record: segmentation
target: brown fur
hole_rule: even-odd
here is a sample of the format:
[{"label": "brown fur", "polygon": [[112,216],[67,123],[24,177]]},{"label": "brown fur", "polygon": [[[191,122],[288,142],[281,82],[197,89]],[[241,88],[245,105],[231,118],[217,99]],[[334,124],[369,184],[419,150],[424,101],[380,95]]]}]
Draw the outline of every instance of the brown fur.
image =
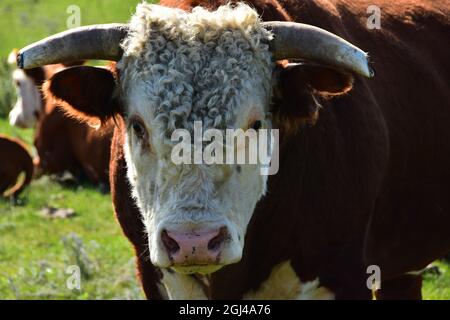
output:
[{"label": "brown fur", "polygon": [[[4,194],[16,198],[31,181],[33,174],[33,162],[31,157],[27,150],[26,146],[19,140],[0,134],[0,195]],[[21,184],[18,184],[18,177],[22,172],[26,174],[24,180]]]},{"label": "brown fur", "polygon": [[[275,72],[277,80],[277,84],[273,93],[272,111],[274,118],[277,123],[282,125],[284,133],[294,133],[306,126],[310,126],[315,124],[319,117],[320,101],[329,98],[348,93],[352,89],[353,79],[351,75],[333,70],[329,68],[313,65],[303,64],[288,64],[286,61],[277,65]],[[290,94],[293,92],[297,94]]]},{"label": "brown fur", "polygon": [[55,64],[51,65],[47,65],[30,69],[25,69],[23,70],[26,75],[31,78],[35,85],[39,90],[42,108],[39,113],[35,115],[38,120],[40,116],[43,111],[44,111],[44,107],[46,102],[44,95],[41,89],[46,79],[49,79],[51,76],[65,67],[64,64]]},{"label": "brown fur", "polygon": [[[278,1],[270,0],[256,0],[252,1],[244,1],[256,9],[260,14],[262,19],[265,20],[292,21],[292,18]],[[211,0],[207,1],[201,0],[161,0],[159,4],[169,7],[179,8],[188,11],[197,6],[201,6],[208,9],[213,10],[222,5],[229,3],[235,3],[240,2],[235,0]]]},{"label": "brown fur", "polygon": [[162,297],[157,288],[157,284],[160,271],[153,267],[150,261],[147,241],[147,237],[143,233],[145,229],[141,219],[139,210],[130,197],[130,189],[126,173],[126,166],[125,157],[123,151],[123,146],[125,142],[125,125],[122,117],[119,117],[117,127],[114,132],[111,153],[114,157],[110,163],[110,181],[113,204],[116,217],[120,224],[125,235],[133,244],[135,251],[138,274],[145,292],[149,298],[150,291],[152,299],[161,299]]},{"label": "brown fur", "polygon": [[[61,105],[68,102],[65,106],[69,114],[81,120],[87,120],[88,122],[93,120],[91,113],[95,113],[97,119],[100,119],[101,123],[105,123],[111,115],[111,111],[118,113],[118,105],[110,94],[115,89],[115,79],[111,72],[107,69],[84,66],[80,66],[66,69],[55,74],[44,86],[44,91],[49,99]],[[93,83],[95,85],[96,96],[87,94],[92,88]],[[105,102],[111,107],[107,109],[102,108]]]},{"label": "brown fur", "polygon": [[[248,227],[242,260],[211,275],[209,293],[212,298],[223,299],[240,298],[250,290],[256,290],[269,275],[273,267],[282,261],[289,260],[302,282],[317,278],[340,299],[371,299],[372,293],[366,286],[367,266],[375,264],[381,267],[382,289],[378,294],[378,298],[420,298],[420,276],[404,276],[407,272],[423,269],[427,264],[450,251],[450,197],[450,128],[449,47],[444,44],[450,31],[448,1],[434,1],[308,0],[250,1],[266,20],[293,20],[318,26],[331,31],[370,52],[376,72],[374,79],[356,77],[350,93],[351,81],[344,75],[320,71],[311,78],[310,68],[293,70],[279,68],[279,83],[272,108],[276,116],[274,126],[281,130],[280,166],[279,173],[269,178],[267,195],[259,202]],[[130,194],[122,148],[125,127],[119,115],[120,126],[115,130],[110,168],[113,201],[117,217],[125,234],[136,248],[137,264],[144,290],[148,298],[161,298],[156,286],[160,272],[148,260],[146,238],[139,213]],[[367,8],[371,3],[382,7],[382,30],[366,29]],[[187,1],[161,1],[187,10],[202,2],[212,9],[225,1]],[[315,126],[303,126],[298,130],[289,130],[287,118],[317,119]],[[330,93],[349,93],[326,99],[314,89],[325,84],[328,89],[339,88]],[[104,116],[107,109],[113,117],[114,111],[105,99],[100,117]],[[319,102],[322,107],[317,118],[317,106]]]},{"label": "brown fur", "polygon": [[42,173],[53,174],[60,174],[67,170],[77,178],[87,178],[90,183],[97,184],[109,185],[109,170],[110,150],[111,142],[114,126],[112,122],[105,123],[104,127],[98,130],[94,129],[87,124],[71,117],[67,116],[65,111],[57,104],[50,100],[47,101],[46,110],[38,122],[35,133],[34,144],[38,154],[39,160],[38,165],[39,169]]},{"label": "brown fur", "polygon": [[[110,148],[114,126],[112,122],[105,123],[104,128],[97,130],[79,120],[66,114],[61,106],[62,102],[52,97],[45,96],[46,88],[44,80],[58,76],[58,74],[71,69],[65,67],[82,64],[84,60],[68,64],[57,64],[26,70],[26,74],[32,78],[36,85],[41,89],[43,108],[38,117],[34,138],[34,142],[38,155],[36,162],[39,173],[60,174],[67,170],[77,178],[87,178],[91,183],[109,185],[109,170]],[[75,91],[77,83],[64,83],[58,88],[59,92],[70,93]]]}]

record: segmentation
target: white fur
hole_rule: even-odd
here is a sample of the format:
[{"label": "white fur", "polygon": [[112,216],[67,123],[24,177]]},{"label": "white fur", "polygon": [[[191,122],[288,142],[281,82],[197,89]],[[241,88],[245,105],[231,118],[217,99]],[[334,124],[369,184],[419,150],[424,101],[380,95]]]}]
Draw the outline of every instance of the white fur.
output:
[{"label": "white fur", "polygon": [[251,300],[269,300],[280,299],[299,300],[330,300],[334,299],[334,295],[331,291],[324,287],[321,287],[318,279],[306,283],[302,283],[296,274],[291,265],[290,261],[285,261],[274,267],[270,275],[260,286],[257,290],[247,293],[244,297],[244,299]]},{"label": "white fur", "polygon": [[[120,94],[123,98],[128,120],[132,117],[138,116],[143,120],[149,133],[149,143],[141,142],[129,128],[124,149],[128,168],[128,176],[134,197],[141,212],[148,236],[151,261],[157,266],[169,267],[170,260],[161,243],[160,234],[163,229],[178,230],[189,230],[227,226],[231,236],[221,254],[219,264],[229,264],[240,260],[247,226],[257,202],[264,193],[267,179],[260,175],[260,165],[242,165],[240,174],[235,165],[175,165],[170,158],[171,150],[175,143],[169,139],[176,128],[184,128],[192,133],[194,120],[203,121],[203,129],[247,128],[250,120],[260,120],[269,128],[271,122],[267,120],[273,63],[266,42],[273,36],[261,26],[256,11],[242,4],[234,8],[225,5],[213,13],[197,7],[191,13],[144,3],[139,5],[136,13],[131,20],[131,33],[123,43],[124,55],[117,65],[120,72]],[[196,272],[195,266],[188,272]],[[253,119],[255,114],[261,118]]]},{"label": "white fur", "polygon": [[180,274],[172,272],[162,269],[163,277],[161,281],[163,286],[159,288],[159,289],[163,296],[171,300],[208,300],[201,286],[197,280],[188,275]]},{"label": "white fur", "polygon": [[25,71],[17,69],[13,73],[12,77],[15,83],[20,83],[18,87],[16,84],[17,100],[9,115],[9,120],[11,125],[16,126],[30,128],[34,126],[37,119],[35,114],[40,112],[42,108],[42,99],[34,81],[23,72]]},{"label": "white fur", "polygon": [[[335,297],[333,293],[326,288],[321,286],[318,279],[306,283],[302,283],[296,274],[291,265],[290,261],[284,261],[273,268],[272,272],[266,280],[261,284],[257,290],[251,291],[245,294],[243,300],[333,300]],[[207,298],[198,280],[190,276],[176,273],[171,273],[163,269],[163,277],[161,281],[163,285],[159,290],[167,299],[186,300],[193,299],[206,300]],[[209,284],[205,283],[206,287]]]}]

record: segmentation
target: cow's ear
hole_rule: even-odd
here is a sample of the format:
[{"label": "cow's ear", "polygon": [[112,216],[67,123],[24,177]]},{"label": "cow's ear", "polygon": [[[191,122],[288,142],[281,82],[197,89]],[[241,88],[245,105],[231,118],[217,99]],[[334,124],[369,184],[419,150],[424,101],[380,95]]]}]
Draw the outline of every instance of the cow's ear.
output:
[{"label": "cow's ear", "polygon": [[294,89],[297,85],[297,91],[299,86],[305,86],[322,95],[332,96],[345,94],[352,89],[353,82],[353,78],[351,74],[324,66],[299,63],[278,64],[278,79],[280,87],[288,87],[288,89]]},{"label": "cow's ear", "polygon": [[281,62],[277,65],[275,75],[277,84],[274,90],[274,105],[277,109],[273,112],[278,116],[280,121],[288,122],[292,126],[307,124],[314,124],[318,117],[318,110],[320,106],[320,98],[329,98],[334,96],[343,95],[351,90],[353,83],[353,78],[350,74],[327,67],[316,65],[293,63],[283,63]]},{"label": "cow's ear", "polygon": [[93,118],[99,119],[101,123],[104,123],[116,114],[121,112],[119,103],[114,95],[116,84],[115,78],[111,70],[106,68],[86,66],[79,66],[65,69],[54,74],[52,78],[47,81],[44,86],[44,92],[48,98],[53,98],[66,109],[69,114],[83,120],[92,122]]}]

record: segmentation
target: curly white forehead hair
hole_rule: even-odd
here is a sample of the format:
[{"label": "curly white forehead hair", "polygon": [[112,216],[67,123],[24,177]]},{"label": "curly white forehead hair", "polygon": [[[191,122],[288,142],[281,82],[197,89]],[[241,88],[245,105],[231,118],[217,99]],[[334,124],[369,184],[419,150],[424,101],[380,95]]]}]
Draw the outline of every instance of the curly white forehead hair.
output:
[{"label": "curly white forehead hair", "polygon": [[130,33],[122,44],[124,55],[118,66],[120,72],[121,92],[127,94],[129,88],[139,81],[145,82],[146,99],[145,103],[151,109],[155,123],[160,127],[166,136],[170,136],[174,129],[181,128],[192,130],[194,121],[202,120],[204,130],[211,127],[222,129],[232,126],[243,98],[255,93],[255,81],[269,100],[271,72],[273,63],[267,42],[272,38],[272,34],[261,26],[259,17],[255,10],[244,4],[222,6],[212,12],[200,7],[195,8],[190,12],[143,3],[138,5],[137,10],[130,22]]}]

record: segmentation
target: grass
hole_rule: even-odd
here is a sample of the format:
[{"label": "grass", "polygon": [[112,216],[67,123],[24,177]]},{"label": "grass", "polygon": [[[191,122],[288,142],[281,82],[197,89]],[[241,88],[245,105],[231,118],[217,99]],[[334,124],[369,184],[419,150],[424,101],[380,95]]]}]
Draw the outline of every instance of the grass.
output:
[{"label": "grass", "polygon": [[98,23],[127,22],[130,18],[140,0],[2,0],[0,3],[0,31],[0,53],[0,57],[6,57],[13,48],[21,48],[44,37],[67,29],[67,21],[71,22],[71,18],[72,12],[67,13],[69,6],[74,5],[80,7],[80,19],[81,25],[86,25]]},{"label": "grass", "polygon": [[[13,207],[7,200],[0,201],[0,299],[142,299],[143,295],[135,277],[134,258],[131,246],[123,235],[118,224],[114,219],[110,196],[91,187],[84,185],[74,188],[64,187],[47,176],[35,181],[26,189],[21,198],[22,204]],[[40,210],[48,206],[74,209],[76,214],[72,219],[50,219],[40,216]],[[82,272],[81,290],[69,290],[65,284],[71,274],[66,274],[67,268],[72,265],[79,265]],[[24,131],[10,128],[5,119],[0,119],[0,132],[10,132],[30,143],[30,130]]]},{"label": "grass", "polygon": [[12,67],[7,63],[5,59],[0,59],[0,117],[5,117],[8,113],[14,102],[16,98],[15,90],[13,86],[11,77]]},{"label": "grass", "polygon": [[[135,278],[134,255],[131,247],[114,218],[110,197],[87,185],[80,186],[76,189],[64,187],[46,176],[31,184],[22,195],[23,204],[14,207],[8,201],[0,201],[0,299],[81,299],[144,298],[141,290]],[[33,130],[23,130],[11,127],[4,118],[9,111],[15,99],[15,93],[11,83],[10,75],[12,68],[6,62],[7,57],[13,48],[20,48],[44,37],[67,29],[67,21],[71,14],[66,12],[70,5],[77,5],[80,9],[81,25],[116,22],[127,22],[140,0],[1,0],[0,5],[0,86],[0,132],[20,138],[32,146]],[[50,206],[74,209],[77,214],[71,219],[50,220],[40,216],[39,211],[46,206]],[[80,265],[82,273],[81,290],[69,290],[65,284],[70,275],[65,271],[72,264]]]},{"label": "grass", "polygon": [[432,300],[450,300],[450,260],[447,259],[447,262],[443,261],[437,261],[432,263],[439,268],[441,274],[426,274],[424,277],[424,282],[422,292],[425,299]]},{"label": "grass", "polygon": [[[136,280],[132,249],[114,218],[109,194],[105,194],[87,185],[71,188],[62,186],[47,176],[33,182],[22,194],[20,205],[13,206],[7,201],[0,201],[0,299],[142,299],[144,296]],[[0,86],[0,132],[20,138],[32,146],[33,129],[24,130],[11,127],[5,118],[15,98],[15,94],[10,79],[11,66],[6,63],[6,57],[13,48],[19,48],[48,35],[66,29],[66,22],[69,15],[65,12],[68,6],[74,4],[81,8],[81,25],[96,23],[127,22],[138,0],[0,0]],[[426,274],[422,293],[425,299],[450,299],[450,264],[441,261],[436,263],[442,274]],[[74,209],[76,213],[74,218],[49,220],[40,215],[41,209],[49,206]],[[69,289],[66,282],[70,279],[71,274],[66,273],[71,265],[79,265],[81,272],[81,290]]]}]

